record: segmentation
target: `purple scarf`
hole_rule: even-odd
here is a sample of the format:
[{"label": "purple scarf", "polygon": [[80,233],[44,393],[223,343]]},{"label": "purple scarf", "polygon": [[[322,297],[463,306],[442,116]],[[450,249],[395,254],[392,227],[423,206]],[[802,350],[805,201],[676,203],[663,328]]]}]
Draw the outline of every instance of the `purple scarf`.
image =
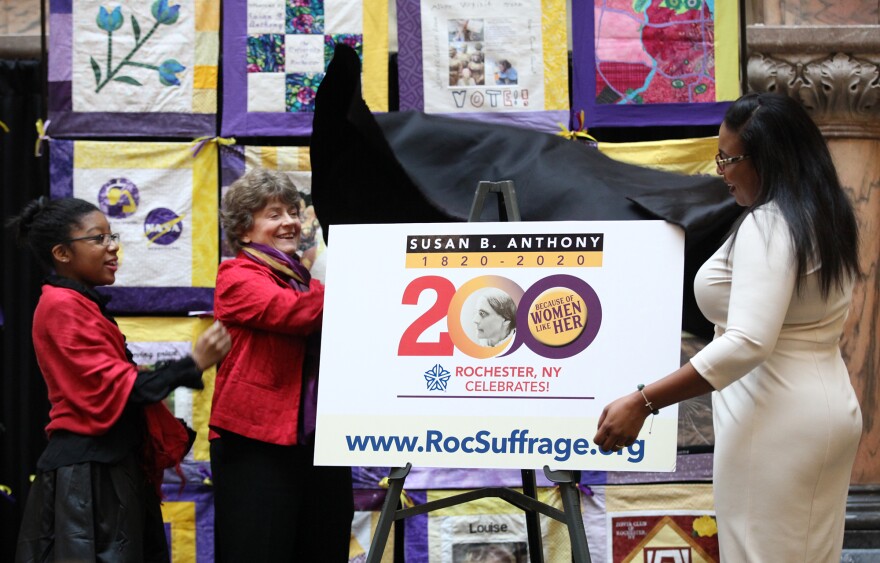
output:
[{"label": "purple scarf", "polygon": [[290,256],[273,247],[258,243],[246,243],[242,247],[245,257],[257,263],[268,267],[290,284],[295,289],[301,291],[308,291],[311,275],[308,269],[304,266],[296,255]]}]

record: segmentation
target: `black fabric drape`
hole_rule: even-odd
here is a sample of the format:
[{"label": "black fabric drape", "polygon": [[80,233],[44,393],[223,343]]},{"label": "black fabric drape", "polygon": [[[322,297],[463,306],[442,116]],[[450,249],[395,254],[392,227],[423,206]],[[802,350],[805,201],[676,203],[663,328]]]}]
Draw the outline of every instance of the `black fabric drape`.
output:
[{"label": "black fabric drape", "polygon": [[[603,220],[639,220],[660,218],[683,227],[686,237],[683,301],[683,329],[708,340],[712,335],[712,326],[699,312],[693,294],[693,278],[700,265],[713,253],[740,212],[723,181],[716,176],[688,176],[620,163],[587,146],[552,135],[514,127],[408,112],[372,114],[361,97],[359,58],[350,47],[339,45],[318,91],[311,141],[312,199],[328,242],[332,239],[332,225],[359,223],[402,223],[467,221],[478,181],[513,180],[522,221]],[[498,211],[491,208],[484,209],[483,220],[498,220]]]},{"label": "black fabric drape", "polygon": [[[48,405],[46,388],[36,364],[31,339],[32,316],[40,291],[40,281],[44,274],[28,252],[16,246],[13,235],[4,228],[0,237],[0,265],[2,284],[0,299],[3,323],[0,332],[2,343],[0,347],[0,484],[11,488],[14,502],[0,495],[0,561],[12,561],[21,517],[29,487],[29,475],[35,472],[36,461],[46,443],[43,429],[48,420]],[[48,195],[48,175],[47,158],[37,159],[34,155],[36,136],[35,123],[43,111],[41,88],[42,69],[38,61],[0,61],[0,120],[8,126],[9,132],[0,131],[0,217],[4,222],[11,215],[18,214],[26,202],[42,195]]]}]

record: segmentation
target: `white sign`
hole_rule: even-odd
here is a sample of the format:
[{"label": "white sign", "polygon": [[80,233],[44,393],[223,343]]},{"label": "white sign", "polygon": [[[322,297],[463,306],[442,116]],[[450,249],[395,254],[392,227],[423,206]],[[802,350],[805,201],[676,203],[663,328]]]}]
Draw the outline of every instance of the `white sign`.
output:
[{"label": "white sign", "polygon": [[320,378],[315,463],[321,465],[353,465],[485,468],[531,468],[654,471],[674,471],[676,453],[677,408],[667,408],[647,423],[635,445],[616,452],[601,451],[592,441],[604,405],[679,367],[684,234],[679,228],[661,221],[622,221],[618,222],[541,222],[373,225],[334,225],[328,260]]}]

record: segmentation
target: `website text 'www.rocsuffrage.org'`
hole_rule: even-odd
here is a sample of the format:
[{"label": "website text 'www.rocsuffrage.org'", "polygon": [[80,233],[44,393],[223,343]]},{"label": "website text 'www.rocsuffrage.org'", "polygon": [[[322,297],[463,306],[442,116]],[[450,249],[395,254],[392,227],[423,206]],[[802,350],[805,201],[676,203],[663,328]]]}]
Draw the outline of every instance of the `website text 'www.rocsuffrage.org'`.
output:
[{"label": "website text 'www.rocsuffrage.org'", "polygon": [[584,439],[534,437],[529,435],[529,429],[513,429],[509,435],[495,437],[489,430],[482,430],[468,436],[445,435],[439,430],[427,430],[424,437],[409,435],[346,435],[348,451],[375,452],[461,453],[477,455],[530,454],[553,455],[553,459],[560,462],[566,461],[573,457],[624,455],[629,463],[640,463],[644,457],[644,440],[637,440],[632,445],[617,451],[606,451]]}]

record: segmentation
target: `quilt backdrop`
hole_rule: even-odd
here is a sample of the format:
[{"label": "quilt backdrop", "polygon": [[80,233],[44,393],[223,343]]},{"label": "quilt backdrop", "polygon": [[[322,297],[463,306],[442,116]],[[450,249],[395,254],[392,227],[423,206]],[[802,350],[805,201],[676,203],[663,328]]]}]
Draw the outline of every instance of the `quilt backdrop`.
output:
[{"label": "quilt backdrop", "polygon": [[121,234],[120,266],[114,285],[100,288],[101,292],[112,297],[109,307],[114,313],[182,313],[213,310],[213,296],[218,260],[218,212],[217,143],[206,143],[195,157],[190,143],[122,143],[116,142],[51,140],[50,145],[50,176],[52,197],[74,196],[94,203],[105,213],[113,230]]},{"label": "quilt backdrop", "polygon": [[[210,317],[129,317],[117,316],[116,319],[138,366],[148,367],[162,361],[170,361],[182,358],[190,354],[195,341],[202,332],[211,326],[214,320]],[[185,420],[197,433],[196,441],[187,456],[188,460],[209,461],[208,424],[216,370],[212,367],[203,372],[204,389],[199,391],[181,387],[176,389],[166,400],[170,409],[176,417]]]},{"label": "quilt backdrop", "polygon": [[121,0],[108,4],[99,0],[50,0],[48,90],[50,135],[67,137],[121,136],[126,137],[193,137],[216,134],[216,124],[220,0]]},{"label": "quilt backdrop", "polygon": [[355,48],[363,63],[364,97],[372,111],[388,111],[388,0],[228,0],[224,2],[223,75],[223,109],[222,130],[224,136],[308,136],[311,132],[315,95],[338,42]]},{"label": "quilt backdrop", "polygon": [[653,562],[666,562],[717,563],[719,559],[717,529],[711,483],[689,484],[664,483],[655,485],[609,486],[605,488],[605,514],[606,528],[605,550],[608,563]]},{"label": "quilt backdrop", "polygon": [[441,3],[424,0],[398,0],[398,62],[400,109],[493,122],[501,122],[549,132],[557,131],[560,122],[569,122],[566,10],[564,0],[483,0],[476,2]]},{"label": "quilt backdrop", "polygon": [[204,473],[206,464],[194,463],[185,463],[181,465],[184,476],[184,486],[174,471],[168,470],[162,488],[164,499],[161,507],[170,554],[170,560],[174,563],[209,563],[214,561],[214,515],[213,490]]},{"label": "quilt backdrop", "polygon": [[572,0],[572,22],[573,110],[584,110],[586,126],[631,126],[720,124],[728,103],[740,96],[739,25],[738,0]]},{"label": "quilt backdrop", "polygon": [[[528,563],[529,559],[525,512],[501,499],[488,497],[442,509],[406,519],[405,538],[405,560],[409,562],[438,563],[491,562]],[[568,528],[564,523],[548,517],[540,517],[544,561],[548,563],[566,563],[572,561]],[[602,525],[602,498],[592,494],[582,494],[580,501],[587,539],[594,554],[593,546],[604,544],[605,534]],[[441,500],[466,492],[465,490],[414,490],[409,495],[415,504]],[[563,510],[559,488],[542,488],[537,489],[538,500],[558,510]]]}]

